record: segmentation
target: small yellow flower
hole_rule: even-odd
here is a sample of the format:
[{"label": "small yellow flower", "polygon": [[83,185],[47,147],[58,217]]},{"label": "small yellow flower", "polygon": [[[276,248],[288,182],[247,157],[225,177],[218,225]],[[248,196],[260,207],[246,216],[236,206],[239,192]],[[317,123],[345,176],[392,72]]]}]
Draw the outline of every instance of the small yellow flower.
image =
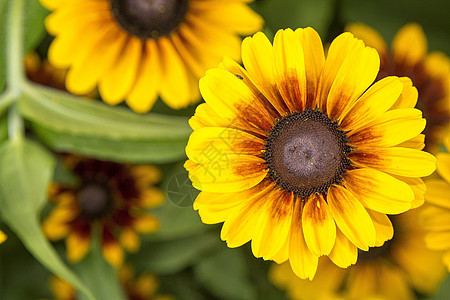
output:
[{"label": "small yellow flower", "polygon": [[356,262],[358,249],[367,250],[371,247],[379,246],[392,237],[392,225],[386,214],[396,214],[404,212],[423,203],[424,185],[420,177],[430,175],[435,169],[435,157],[422,151],[425,122],[420,111],[413,108],[418,93],[408,78],[388,77],[374,83],[379,69],[379,55],[373,48],[367,47],[350,33],[341,34],[331,44],[326,59],[320,37],[312,28],[279,30],[275,36],[273,46],[262,32],[244,40],[242,46],[243,68],[234,61],[226,57],[220,68],[209,70],[200,81],[200,90],[206,102],[200,105],[190,121],[193,132],[185,149],[189,160],[184,164],[195,187],[202,191],[193,204],[205,224],[224,223],[220,237],[231,247],[239,247],[250,240],[254,256],[273,260],[280,263],[289,260],[294,272],[301,278],[314,278],[319,256],[328,255],[335,264],[345,268]]},{"label": "small yellow flower", "polygon": [[248,0],[225,1],[221,0],[159,0],[155,1],[139,0],[87,0],[83,1],[69,0],[41,0],[42,4],[52,11],[45,23],[47,31],[56,37],[49,49],[48,56],[51,63],[58,67],[69,68],[66,83],[68,91],[77,94],[86,94],[97,86],[104,101],[109,104],[116,105],[124,100],[135,112],[145,112],[151,109],[159,95],[171,108],[181,108],[199,101],[198,80],[208,68],[216,66],[225,54],[239,60],[240,55],[239,50],[240,36],[253,33],[261,28],[263,22],[261,17],[252,11],[247,4]]},{"label": "small yellow flower", "polygon": [[351,32],[358,38],[362,39],[367,45],[375,48],[380,55],[381,59],[380,72],[377,79],[392,75],[409,77],[417,88],[419,94],[418,101],[413,103],[417,108],[421,109],[427,121],[427,126],[424,132],[426,137],[426,149],[436,154],[444,135],[450,130],[450,58],[445,54],[437,51],[428,53],[427,39],[420,25],[413,23],[408,24],[404,26],[398,31],[393,40],[390,50],[380,34],[372,28],[364,24],[356,23],[347,26],[346,30]]},{"label": "small yellow flower", "polygon": [[157,168],[147,165],[133,166],[101,161],[92,159],[82,159],[71,156],[66,160],[79,180],[78,186],[69,186],[54,184],[51,190],[50,201],[56,205],[44,221],[42,227],[45,234],[51,241],[66,238],[67,258],[74,263],[84,258],[90,248],[93,228],[98,223],[101,229],[101,244],[103,255],[108,262],[115,266],[120,266],[124,259],[123,247],[130,252],[136,252],[140,246],[140,241],[138,233],[150,233],[158,230],[159,222],[155,217],[144,210],[160,205],[164,199],[162,192],[153,185],[160,180],[160,174]]},{"label": "small yellow flower", "polygon": [[[426,180],[427,191],[425,195],[426,203],[429,205],[423,213],[423,220],[425,225],[430,231],[426,237],[427,246],[431,249],[440,250],[444,251],[443,260],[450,273],[450,153],[447,152],[437,153],[437,172],[441,178],[431,178]],[[448,135],[444,142],[447,151],[450,151],[450,135]]]},{"label": "small yellow flower", "polygon": [[297,277],[292,271],[289,264],[273,265],[269,273],[269,279],[277,286],[286,290],[290,299],[303,300],[344,299],[349,300],[375,299],[394,300],[409,300],[416,299],[415,292],[425,295],[432,295],[444,279],[446,274],[445,269],[441,261],[439,252],[428,249],[423,240],[426,232],[419,222],[421,208],[403,214],[391,217],[395,232],[393,239],[385,243],[382,247],[372,248],[367,252],[360,252],[357,264],[346,269],[337,268],[328,258],[320,258],[317,274],[313,281],[303,280]]}]

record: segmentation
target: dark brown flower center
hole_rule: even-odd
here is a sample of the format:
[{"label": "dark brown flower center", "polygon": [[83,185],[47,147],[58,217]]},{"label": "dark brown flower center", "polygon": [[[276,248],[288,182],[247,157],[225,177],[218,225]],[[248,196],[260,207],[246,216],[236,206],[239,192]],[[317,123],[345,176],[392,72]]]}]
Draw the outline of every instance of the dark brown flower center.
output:
[{"label": "dark brown flower center", "polygon": [[82,211],[82,214],[86,217],[92,219],[98,219],[104,216],[110,212],[113,204],[112,198],[107,188],[95,183],[85,185],[78,191],[77,195],[77,199]]},{"label": "dark brown flower center", "polygon": [[351,151],[351,147],[347,145],[348,139],[344,132],[340,130],[338,124],[331,121],[324,113],[314,110],[307,110],[284,117],[275,124],[266,142],[265,158],[269,171],[269,175],[281,188],[294,193],[298,197],[306,198],[315,193],[326,193],[330,186],[341,182],[342,176],[351,165],[348,155]]},{"label": "dark brown flower center", "polygon": [[114,17],[123,29],[133,35],[143,39],[152,38],[156,38],[168,35],[176,29],[183,20],[188,9],[188,0],[111,0],[111,9]]}]

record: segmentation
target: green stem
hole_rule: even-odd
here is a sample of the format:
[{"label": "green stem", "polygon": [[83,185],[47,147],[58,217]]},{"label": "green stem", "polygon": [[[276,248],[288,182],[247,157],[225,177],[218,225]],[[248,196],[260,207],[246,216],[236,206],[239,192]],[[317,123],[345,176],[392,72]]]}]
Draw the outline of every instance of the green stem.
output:
[{"label": "green stem", "polygon": [[19,113],[18,110],[16,103],[9,108],[8,115],[8,136],[11,141],[17,141],[23,138],[24,134],[24,128],[23,119]]},{"label": "green stem", "polygon": [[7,22],[6,50],[7,60],[7,82],[8,88],[11,92],[14,98],[16,98],[20,95],[21,85],[24,81],[25,76],[24,71],[23,54],[24,56],[23,35],[23,29],[24,1],[22,0],[16,0],[12,1],[9,1],[9,16]]}]

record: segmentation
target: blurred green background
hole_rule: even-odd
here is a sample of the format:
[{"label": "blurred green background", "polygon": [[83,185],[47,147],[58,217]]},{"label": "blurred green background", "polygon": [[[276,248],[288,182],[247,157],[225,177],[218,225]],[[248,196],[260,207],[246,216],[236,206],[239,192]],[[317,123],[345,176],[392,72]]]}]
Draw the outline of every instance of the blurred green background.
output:
[{"label": "blurred green background", "polygon": [[[175,206],[170,200],[154,211],[162,223],[160,231],[153,235],[142,236],[143,244],[140,252],[129,256],[129,260],[135,267],[138,272],[147,271],[158,275],[161,281],[161,291],[181,299],[285,299],[285,294],[270,284],[267,279],[267,271],[271,263],[253,257],[248,244],[236,249],[229,249],[220,239],[220,225],[203,225],[198,216],[189,204],[194,199],[190,196],[182,200],[188,205]],[[450,55],[450,1],[446,0],[384,0],[372,1],[350,0],[257,0],[250,5],[265,18],[266,23],[265,32],[272,37],[278,28],[293,28],[311,26],[319,32],[324,42],[329,42],[342,31],[347,22],[363,22],[378,30],[389,43],[398,29],[407,22],[416,22],[422,25],[428,39],[430,50],[438,50]],[[24,248],[22,244],[6,226],[0,224],[0,228],[8,234],[8,241],[0,246],[0,300],[52,299],[48,284],[51,274]],[[27,0],[26,50],[36,49],[44,54],[51,38],[44,33],[43,20],[47,13],[39,4],[37,0]],[[187,186],[173,186],[173,177],[187,178],[183,166],[184,158],[176,162],[159,165],[165,174],[160,186],[167,193],[169,186],[171,193],[179,187],[179,193],[188,194],[194,192]],[[178,111],[171,110],[160,101],[154,107],[155,112],[188,117],[193,114],[195,107],[191,107]],[[102,264],[75,267],[75,270],[87,268],[97,276],[111,273],[109,266]],[[430,299],[450,299],[450,280],[446,280],[436,295]],[[4,57],[5,26],[2,20],[0,30],[0,57]],[[8,0],[0,0],[0,15],[5,16]],[[57,249],[63,258],[64,243],[56,243]],[[4,78],[4,58],[0,63],[0,78]],[[102,280],[103,289],[108,290],[108,280]],[[82,278],[88,275],[83,271],[79,272]],[[0,91],[4,82],[0,81]],[[5,126],[0,125],[3,132]]]}]

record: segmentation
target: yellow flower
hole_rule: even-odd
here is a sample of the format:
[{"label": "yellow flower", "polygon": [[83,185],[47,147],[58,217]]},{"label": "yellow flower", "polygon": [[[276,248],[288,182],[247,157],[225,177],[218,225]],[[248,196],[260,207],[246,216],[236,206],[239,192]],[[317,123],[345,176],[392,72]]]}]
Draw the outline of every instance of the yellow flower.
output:
[{"label": "yellow flower", "polygon": [[224,54],[239,58],[239,35],[251,34],[262,27],[262,18],[251,10],[247,5],[248,0],[225,1],[221,0],[160,0],[156,1],[136,0],[87,0],[83,1],[69,0],[40,0],[52,12],[45,22],[48,32],[56,37],[50,46],[48,56],[51,63],[58,67],[69,69],[65,85],[69,91],[76,94],[86,94],[98,85],[100,94],[106,103],[116,105],[124,100],[135,112],[145,112],[151,109],[159,95],[171,108],[181,108],[199,101],[198,80],[208,68],[217,66]]},{"label": "yellow flower", "polygon": [[[431,178],[426,180],[427,191],[425,195],[426,203],[430,204],[423,213],[423,220],[425,225],[430,232],[426,237],[426,241],[427,245],[430,249],[441,250],[445,251],[443,255],[443,260],[450,273],[450,153],[447,152],[437,153],[437,172],[441,178]],[[450,135],[448,135],[444,141],[447,151],[450,151]]]},{"label": "yellow flower", "polygon": [[366,299],[378,299],[407,300],[416,299],[415,292],[425,295],[433,294],[445,277],[446,271],[441,261],[439,252],[428,249],[424,242],[425,230],[420,224],[419,220],[421,208],[399,215],[391,217],[395,232],[393,239],[385,243],[382,247],[372,248],[367,252],[360,252],[357,264],[346,269],[337,268],[328,258],[320,258],[317,274],[313,281],[303,280],[297,277],[292,271],[289,264],[273,265],[269,273],[269,280],[279,287],[286,290],[290,298],[298,300],[351,299],[357,300]]},{"label": "yellow flower", "polygon": [[424,185],[420,177],[430,175],[435,169],[435,157],[422,151],[425,121],[420,111],[411,107],[418,93],[408,78],[388,77],[373,84],[379,70],[379,57],[376,51],[348,33],[342,34],[331,43],[326,60],[319,35],[312,28],[278,31],[272,45],[262,32],[244,40],[242,46],[243,68],[231,59],[224,59],[222,68],[210,69],[200,81],[200,90],[206,102],[200,105],[190,121],[193,132],[185,149],[189,160],[184,164],[195,187],[202,191],[194,202],[194,209],[198,210],[203,222],[208,224],[224,222],[221,237],[231,247],[237,247],[251,240],[254,256],[283,262],[289,259],[295,273],[301,278],[314,277],[319,256],[328,255],[339,266],[346,267],[356,262],[358,248],[366,250],[370,247],[379,246],[392,237],[392,226],[386,214],[398,214],[423,203]]},{"label": "yellow flower", "polygon": [[144,210],[160,205],[164,199],[162,192],[153,185],[160,180],[159,170],[152,166],[146,165],[133,166],[69,156],[66,160],[67,164],[77,177],[79,183],[75,186],[70,186],[59,184],[52,185],[50,199],[56,205],[44,221],[42,227],[45,234],[51,241],[66,238],[66,249],[68,259],[73,262],[81,260],[89,250],[94,226],[98,224],[100,228],[102,253],[106,260],[114,266],[120,266],[123,261],[124,253],[122,247],[131,252],[137,251],[140,246],[140,240],[137,233],[150,233],[158,230],[159,222],[155,217]]},{"label": "yellow flower", "polygon": [[358,23],[348,25],[346,30],[351,32],[358,38],[362,39],[367,45],[375,48],[381,56],[381,66],[378,80],[390,75],[405,76],[409,77],[417,88],[419,93],[418,102],[414,105],[421,110],[427,120],[427,126],[424,132],[426,136],[426,149],[436,153],[444,135],[450,130],[450,60],[448,56],[441,52],[435,52],[427,53],[427,39],[420,25],[412,23],[403,26],[397,33],[393,40],[390,52],[382,37],[379,33],[367,25]]}]

